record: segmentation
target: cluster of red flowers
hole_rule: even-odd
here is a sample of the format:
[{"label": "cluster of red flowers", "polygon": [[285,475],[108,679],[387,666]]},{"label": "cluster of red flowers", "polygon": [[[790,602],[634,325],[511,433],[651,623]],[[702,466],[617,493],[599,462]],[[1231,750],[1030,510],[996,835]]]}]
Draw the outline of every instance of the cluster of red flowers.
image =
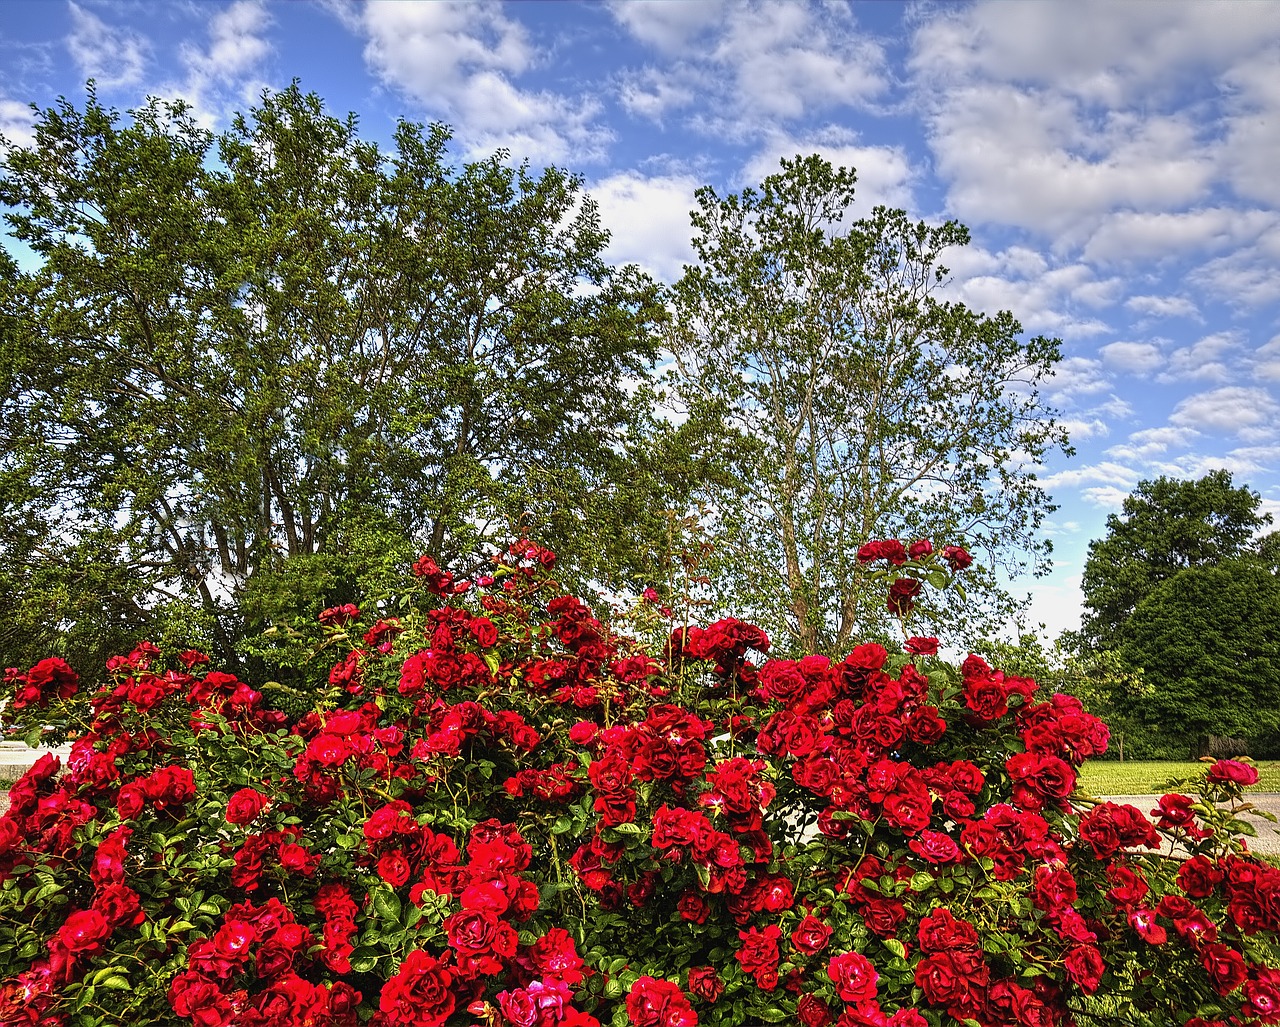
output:
[{"label": "cluster of red flowers", "polygon": [[[756,627],[731,618],[671,633],[660,659],[610,632],[579,599],[558,594],[546,576],[555,558],[524,541],[502,554],[493,574],[461,582],[424,557],[415,567],[427,606],[365,621],[356,603],[323,612],[327,637],[360,639],[334,666],[322,707],[294,720],[266,706],[261,692],[188,651],[168,670],[153,645],[112,661],[65,771],[49,756],[13,787],[0,838],[0,912],[0,1023],[71,1027],[94,987],[128,989],[129,1016],[144,1023],[176,1015],[200,1026],[415,1027],[597,1027],[601,1021],[656,1027],[791,1021],[807,1027],[926,1027],[949,1018],[991,1027],[1068,1027],[1071,1012],[1120,988],[1179,1027],[1280,1023],[1280,872],[1251,858],[1212,802],[1236,799],[1257,773],[1245,763],[1219,760],[1203,785],[1210,802],[1172,792],[1150,813],[1079,794],[1078,767],[1107,749],[1107,729],[1071,696],[1051,695],[972,656],[956,671],[933,660],[938,640],[911,636],[900,653],[866,643],[842,658],[766,659],[770,640]],[[858,560],[899,568],[897,612],[906,617],[929,573],[970,563],[963,549],[885,540],[862,547]],[[6,677],[20,710],[74,704],[75,673],[57,660]],[[135,973],[141,965],[168,967],[149,991]]]}]

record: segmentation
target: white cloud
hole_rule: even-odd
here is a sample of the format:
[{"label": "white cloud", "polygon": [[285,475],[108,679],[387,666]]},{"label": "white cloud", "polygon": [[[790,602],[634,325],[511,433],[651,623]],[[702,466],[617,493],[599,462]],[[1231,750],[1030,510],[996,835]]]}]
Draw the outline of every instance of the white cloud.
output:
[{"label": "white cloud", "polygon": [[1233,433],[1247,441],[1270,437],[1280,419],[1280,406],[1265,389],[1237,386],[1229,386],[1190,396],[1178,403],[1169,420],[1174,426]]},{"label": "white cloud", "polygon": [[1149,342],[1119,341],[1102,346],[1099,352],[1104,363],[1119,370],[1134,374],[1146,374],[1161,366],[1165,362],[1159,346]]},{"label": "white cloud", "polygon": [[1091,505],[1104,509],[1120,509],[1131,491],[1111,486],[1101,486],[1084,489],[1081,494],[1082,498]]},{"label": "white cloud", "polygon": [[1090,337],[1109,331],[1108,326],[1096,317],[1079,315],[1071,309],[1076,302],[1093,308],[1114,291],[1115,285],[1108,280],[1099,281],[1090,267],[1077,263],[1048,268],[1042,257],[1035,259],[1021,246],[999,254],[974,253],[971,249],[948,253],[946,259],[955,277],[945,292],[976,310],[1010,309],[1029,332],[1050,334],[1068,338]]},{"label": "white cloud", "polygon": [[520,89],[512,80],[531,69],[539,57],[520,22],[507,17],[499,5],[450,2],[423,4],[376,2],[364,6],[365,60],[379,79],[417,99],[431,115],[454,123],[460,139],[473,155],[502,147],[544,161],[599,160],[613,134],[597,120],[601,105],[590,96],[570,97],[550,92]]},{"label": "white cloud", "polygon": [[1202,338],[1192,345],[1178,348],[1171,353],[1166,370],[1156,380],[1163,383],[1189,379],[1209,380],[1224,383],[1231,379],[1231,372],[1222,359],[1243,348],[1239,338],[1232,332],[1218,332]]},{"label": "white cloud", "polygon": [[135,86],[142,80],[147,60],[149,45],[143,37],[122,29],[109,26],[90,11],[70,2],[69,7],[73,31],[66,41],[68,50],[83,77],[95,79],[100,87],[107,90]]},{"label": "white cloud", "polygon": [[[1100,0],[1086,0],[1068,5],[981,2],[922,19],[913,38],[909,67],[917,100],[926,113],[930,142],[947,185],[949,205],[962,217],[1019,226],[1048,235],[1060,246],[1079,245],[1099,231],[1110,214],[1169,214],[1205,202],[1225,172],[1234,175],[1239,192],[1273,204],[1276,192],[1274,48],[1280,37],[1280,7],[1254,4],[1116,4]],[[1119,259],[1131,255],[1126,247],[1155,245],[1118,225],[1096,238],[1091,256]],[[1235,124],[1244,155],[1225,163],[1222,134],[1223,86],[1234,87],[1239,118]]]},{"label": "white cloud", "polygon": [[1126,308],[1140,314],[1158,318],[1177,317],[1191,318],[1201,320],[1196,304],[1185,296],[1134,295],[1128,298],[1125,303]]},{"label": "white cloud", "polygon": [[1139,430],[1129,435],[1127,444],[1109,447],[1105,453],[1117,460],[1123,460],[1133,462],[1146,462],[1165,453],[1172,447],[1182,449],[1187,447],[1200,434],[1193,429],[1166,426],[1157,428]]},{"label": "white cloud", "polygon": [[1122,464],[1111,462],[1103,462],[1095,465],[1061,471],[1045,477],[1040,482],[1047,488],[1076,487],[1087,482],[1098,482],[1104,484],[1122,486],[1130,490],[1140,480],[1137,472]]},{"label": "white cloud", "polygon": [[835,109],[867,106],[890,87],[883,45],[858,28],[847,5],[764,2],[754,0],[722,4],[621,2],[609,6],[616,19],[639,41],[654,47],[666,61],[641,72],[621,75],[621,102],[634,114],[659,121],[668,112],[685,104],[688,96],[701,98],[701,111],[690,120],[691,127],[722,140],[753,140],[779,131],[784,124]]},{"label": "white cloud", "polygon": [[668,54],[679,54],[686,51],[692,43],[722,20],[725,14],[724,5],[720,0],[701,0],[697,2],[674,3],[667,0],[610,0],[609,11],[633,37]]},{"label": "white cloud", "polygon": [[1059,362],[1045,381],[1044,386],[1054,404],[1066,403],[1078,396],[1094,394],[1105,391],[1109,388],[1110,383],[1103,373],[1098,361],[1083,357],[1068,357]]},{"label": "white cloud", "polygon": [[28,105],[11,100],[0,98],[0,136],[12,144],[19,146],[30,146],[34,141],[34,113]]},{"label": "white cloud", "polygon": [[612,233],[608,254],[610,260],[619,263],[636,263],[662,280],[670,282],[679,277],[685,264],[693,261],[689,212],[695,206],[694,192],[702,183],[690,175],[671,175],[646,178],[633,172],[624,172],[596,182],[588,192],[599,203],[602,225]]},{"label": "white cloud", "polygon": [[1061,419],[1058,424],[1066,430],[1073,442],[1107,436],[1110,431],[1109,425],[1099,418],[1081,419]]},{"label": "white cloud", "polygon": [[1275,171],[1280,165],[1280,134],[1275,130],[1280,118],[1280,45],[1274,45],[1266,51],[1236,65],[1224,77],[1224,83],[1231,91],[1227,137],[1224,157],[1228,174],[1237,193],[1242,197],[1280,207],[1280,178]]},{"label": "white cloud", "polygon": [[667,114],[691,106],[699,94],[693,83],[678,76],[665,74],[653,68],[646,68],[638,72],[623,72],[619,89],[619,99],[623,107],[632,115],[650,120],[662,126]]},{"label": "white cloud", "polygon": [[166,84],[158,92],[179,97],[191,104],[198,119],[208,128],[216,128],[232,111],[257,102],[266,83],[261,76],[262,66],[273,50],[264,35],[271,22],[265,6],[260,0],[239,0],[229,6],[214,8],[217,12],[208,23],[208,41],[204,44],[184,43],[179,50],[179,59],[186,74],[182,82]]},{"label": "white cloud", "polygon": [[1253,375],[1257,378],[1268,381],[1280,381],[1280,336],[1276,336],[1256,350],[1253,355]]},{"label": "white cloud", "polygon": [[1189,282],[1240,307],[1259,307],[1280,300],[1280,276],[1275,272],[1280,260],[1280,225],[1264,233],[1252,244],[1210,261],[1194,270],[1187,276]]},{"label": "white cloud", "polygon": [[1219,207],[1183,212],[1151,212],[1123,211],[1109,215],[1085,245],[1082,256],[1088,261],[1107,261],[1159,259],[1192,251],[1218,251],[1251,242],[1278,221],[1275,212],[1256,210],[1242,211]]}]

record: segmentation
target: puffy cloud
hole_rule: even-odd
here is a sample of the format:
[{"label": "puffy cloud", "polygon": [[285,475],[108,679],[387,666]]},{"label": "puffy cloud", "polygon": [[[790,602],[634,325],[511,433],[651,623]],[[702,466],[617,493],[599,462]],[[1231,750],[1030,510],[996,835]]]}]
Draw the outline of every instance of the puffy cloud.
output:
[{"label": "puffy cloud", "polygon": [[1107,436],[1110,432],[1110,426],[1104,421],[1099,418],[1086,419],[1076,418],[1059,419],[1059,425],[1066,430],[1073,442]]},{"label": "puffy cloud", "polygon": [[1125,500],[1132,491],[1112,486],[1099,486],[1084,489],[1081,494],[1082,498],[1089,504],[1103,509],[1114,510],[1121,509]]},{"label": "puffy cloud", "polygon": [[1097,482],[1108,485],[1122,486],[1129,490],[1139,481],[1139,475],[1134,470],[1122,464],[1111,462],[1104,462],[1094,465],[1060,471],[1042,478],[1041,483],[1047,488],[1076,487],[1087,482]]},{"label": "puffy cloud", "polygon": [[68,50],[84,78],[94,78],[102,89],[113,89],[135,86],[142,80],[147,61],[149,46],[144,38],[126,30],[109,26],[94,14],[73,2],[69,4],[72,31],[66,42]]},{"label": "puffy cloud", "polygon": [[1248,442],[1272,436],[1280,419],[1280,406],[1265,389],[1239,386],[1228,386],[1189,396],[1178,403],[1169,419],[1174,426],[1235,434]]},{"label": "puffy cloud", "polygon": [[666,113],[685,104],[691,95],[701,98],[700,110],[689,122],[697,130],[723,139],[752,140],[778,131],[783,124],[833,109],[867,106],[889,88],[886,54],[880,42],[858,28],[847,6],[752,1],[720,4],[614,3],[609,8],[619,22],[635,39],[655,48],[664,61],[641,72],[621,75],[621,102],[633,113],[660,121]]},{"label": "puffy cloud", "polygon": [[679,277],[685,264],[693,260],[689,212],[695,206],[694,192],[702,183],[690,175],[642,176],[633,172],[623,172],[604,179],[591,186],[590,195],[598,202],[603,226],[610,230],[612,236],[608,252],[609,258],[618,263],[636,263],[659,278],[670,282]]},{"label": "puffy cloud", "polygon": [[206,44],[185,43],[179,49],[179,59],[186,76],[181,82],[165,84],[158,93],[179,97],[191,104],[197,117],[206,127],[214,128],[232,111],[257,101],[266,84],[261,77],[262,66],[273,51],[265,33],[272,22],[264,4],[257,0],[238,0],[229,6],[213,8],[217,12],[208,22],[208,38]]},{"label": "puffy cloud", "polygon": [[1134,295],[1125,300],[1125,307],[1139,314],[1157,318],[1182,317],[1201,320],[1198,308],[1192,300],[1182,296]]},{"label": "puffy cloud", "polygon": [[611,13],[634,38],[668,54],[686,53],[690,45],[722,21],[725,16],[725,5],[719,0],[702,0],[696,3],[673,3],[666,0],[611,0],[608,6]]},{"label": "puffy cloud", "polygon": [[1280,177],[1275,172],[1280,163],[1280,134],[1275,130],[1280,117],[1280,43],[1230,69],[1223,77],[1224,84],[1231,90],[1224,161],[1233,186],[1240,196],[1280,207]]},{"label": "puffy cloud", "polygon": [[26,146],[34,143],[34,114],[28,105],[11,100],[0,98],[0,136],[11,143],[21,146]]},{"label": "puffy cloud", "polygon": [[[1151,234],[1205,231],[1205,225],[1142,225],[1140,215],[1175,213],[1206,201],[1224,172],[1235,177],[1239,193],[1274,203],[1275,134],[1259,139],[1275,122],[1273,61],[1280,34],[1280,7],[1239,4],[1157,6],[1089,1],[1070,5],[982,2],[921,19],[913,38],[909,65],[917,102],[926,114],[930,142],[947,185],[950,206],[963,217],[1019,226],[1051,236],[1059,246],[1073,246],[1095,237],[1089,259],[1127,259],[1131,247],[1152,247]],[[1225,106],[1223,87],[1234,88],[1241,156],[1227,160],[1220,127],[1213,123]],[[1123,221],[1107,227],[1108,216],[1118,213],[1138,219],[1129,233]]]},{"label": "puffy cloud", "polygon": [[1182,449],[1190,445],[1200,434],[1193,429],[1165,426],[1157,428],[1140,430],[1130,434],[1126,444],[1109,447],[1106,451],[1107,455],[1119,460],[1134,462],[1147,462],[1165,453],[1172,447]]},{"label": "puffy cloud", "polygon": [[1084,246],[1082,257],[1088,260],[1108,261],[1157,259],[1189,251],[1212,251],[1235,247],[1252,241],[1279,220],[1275,212],[1256,210],[1243,211],[1220,207],[1181,212],[1148,212],[1124,211],[1109,215]]},{"label": "puffy cloud", "polygon": [[599,160],[613,134],[597,120],[601,105],[590,96],[570,97],[551,92],[520,89],[512,80],[531,69],[540,58],[521,23],[508,17],[499,5],[446,2],[420,4],[373,2],[362,8],[366,63],[381,80],[417,99],[430,114],[453,123],[459,138],[473,154],[501,147],[546,161]]},{"label": "puffy cloud", "polygon": [[645,68],[638,72],[624,72],[620,78],[619,97],[621,105],[632,115],[650,120],[661,125],[668,113],[689,107],[694,103],[698,95],[695,85],[689,78],[665,73],[654,68]]},{"label": "puffy cloud", "polygon": [[1162,366],[1165,359],[1158,345],[1150,342],[1119,341],[1102,346],[1099,352],[1104,363],[1119,370],[1135,374],[1146,374]]},{"label": "puffy cloud", "polygon": [[1212,380],[1225,383],[1230,380],[1232,374],[1222,359],[1243,348],[1239,338],[1232,332],[1222,332],[1209,335],[1188,346],[1178,348],[1170,354],[1167,369],[1156,379],[1164,383],[1188,379]]},{"label": "puffy cloud", "polygon": [[1089,395],[1105,391],[1110,387],[1110,383],[1103,372],[1098,361],[1083,357],[1068,357],[1058,363],[1044,384],[1052,402],[1066,404],[1083,395]]},{"label": "puffy cloud", "polygon": [[1280,226],[1276,226],[1263,233],[1254,243],[1212,260],[1193,270],[1188,276],[1188,281],[1212,294],[1217,298],[1242,308],[1260,307],[1280,300],[1280,276],[1275,273],[1280,260]]}]

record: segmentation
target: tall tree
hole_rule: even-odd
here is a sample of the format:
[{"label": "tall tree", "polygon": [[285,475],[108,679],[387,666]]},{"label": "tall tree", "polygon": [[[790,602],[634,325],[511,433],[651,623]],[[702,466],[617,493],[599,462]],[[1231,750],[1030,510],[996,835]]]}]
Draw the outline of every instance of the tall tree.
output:
[{"label": "tall tree", "polygon": [[1090,543],[1082,580],[1085,611],[1082,626],[1083,641],[1096,648],[1114,648],[1118,633],[1140,604],[1157,587],[1183,570],[1212,567],[1258,550],[1257,531],[1272,522],[1270,514],[1259,514],[1260,496],[1244,486],[1235,487],[1230,472],[1218,469],[1195,481],[1164,477],[1141,482],[1124,501],[1121,513],[1107,516],[1105,537]]},{"label": "tall tree", "polygon": [[860,543],[880,536],[929,536],[967,545],[985,559],[985,595],[1000,600],[992,568],[1045,570],[1050,546],[1034,532],[1051,507],[1034,474],[1046,452],[1067,442],[1036,389],[1061,355],[1055,339],[1021,339],[1021,327],[1008,311],[987,315],[935,295],[949,274],[941,262],[946,250],[968,243],[968,232],[954,221],[936,225],[912,221],[904,211],[877,207],[869,216],[843,224],[854,195],[856,173],[814,156],[789,160],[759,188],[723,197],[704,187],[692,216],[697,259],[673,290],[674,314],[665,339],[677,358],[671,384],[692,422],[721,429],[710,464],[705,497],[715,514],[723,552],[743,570],[733,577],[734,600],[804,651],[838,649],[877,621],[865,570],[855,559]]},{"label": "tall tree", "polygon": [[127,603],[129,629],[174,602],[204,624],[228,662],[247,627],[240,599],[295,560],[343,562],[341,540],[372,526],[450,563],[522,525],[562,551],[570,576],[624,573],[664,503],[646,393],[656,346],[650,328],[661,312],[655,284],[631,268],[614,268],[601,259],[608,237],[578,178],[553,167],[537,175],[501,155],[457,167],[448,162],[446,129],[401,123],[390,153],[361,138],[354,114],[340,120],[295,85],[262,101],[217,138],[197,126],[184,104],[151,101],[124,117],[99,105],[91,87],[83,111],[66,101],[38,114],[33,146],[5,146],[0,167],[0,196],[12,234],[38,257],[34,271],[5,268],[5,503],[42,529],[47,549],[12,557],[30,580],[60,567],[59,587],[76,588],[73,568],[87,557],[113,571],[103,588]]},{"label": "tall tree", "polygon": [[1256,740],[1268,753],[1276,752],[1280,725],[1280,578],[1259,560],[1247,557],[1224,560],[1213,566],[1186,567],[1157,583],[1140,601],[1116,634],[1116,650],[1130,666],[1141,668],[1152,690],[1137,703],[1142,718],[1155,732],[1196,746],[1208,734]]}]

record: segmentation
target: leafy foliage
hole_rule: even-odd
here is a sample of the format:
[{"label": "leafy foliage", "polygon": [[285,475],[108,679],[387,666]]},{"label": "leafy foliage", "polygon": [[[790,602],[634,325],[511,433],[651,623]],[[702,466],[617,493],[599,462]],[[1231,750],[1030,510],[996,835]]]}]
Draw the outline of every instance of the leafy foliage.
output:
[{"label": "leafy foliage", "polygon": [[1172,746],[1179,756],[1199,747],[1207,735],[1254,739],[1262,748],[1273,751],[1280,724],[1280,635],[1275,628],[1280,596],[1275,534],[1257,535],[1272,519],[1259,511],[1260,497],[1246,487],[1234,487],[1229,471],[1216,471],[1194,482],[1164,478],[1140,483],[1124,504],[1122,515],[1108,517],[1106,538],[1091,543],[1082,583],[1087,611],[1079,637],[1068,641],[1078,658],[1088,662],[1109,661],[1119,673],[1114,682],[1140,671],[1144,688],[1108,698],[1091,710],[1122,716],[1135,732],[1147,732],[1151,746]]},{"label": "leafy foliage", "polygon": [[[656,349],[650,327],[661,311],[653,281],[601,259],[608,237],[578,178],[554,167],[536,175],[500,155],[455,167],[448,161],[446,129],[401,123],[390,153],[360,138],[355,117],[336,118],[296,86],[270,95],[215,139],[182,103],[151,101],[123,118],[90,95],[83,111],[66,101],[38,115],[32,147],[7,146],[0,169],[0,197],[13,235],[39,258],[30,274],[6,264],[0,310],[5,453],[0,486],[7,524],[2,555],[19,609],[5,640],[6,663],[58,646],[87,667],[101,662],[169,602],[199,612],[219,660],[236,667],[242,639],[271,624],[353,596],[341,589],[369,573],[340,543],[368,525],[451,562],[521,525],[554,542],[580,580],[626,576],[668,494],[645,385]],[[319,557],[329,562],[333,590],[284,596],[287,563]],[[595,523],[590,547],[580,529]]]},{"label": "leafy foliage", "polygon": [[[713,453],[704,487],[729,564],[751,553],[751,575],[721,575],[724,607],[748,612],[798,651],[837,651],[874,622],[875,594],[855,557],[856,541],[886,535],[960,537],[989,560],[1042,570],[1050,547],[1034,531],[1050,506],[1033,473],[1044,453],[1067,443],[1036,389],[1060,356],[1055,340],[1020,340],[1021,328],[1008,311],[989,316],[934,296],[946,279],[945,252],[968,243],[968,232],[954,221],[932,226],[882,207],[846,226],[841,223],[854,198],[855,173],[814,156],[788,161],[760,187],[722,197],[704,187],[693,215],[697,259],[674,289],[674,315],[663,335],[678,360],[671,384],[693,423],[706,426]],[[970,582],[979,593],[1001,599],[989,573]]]}]

